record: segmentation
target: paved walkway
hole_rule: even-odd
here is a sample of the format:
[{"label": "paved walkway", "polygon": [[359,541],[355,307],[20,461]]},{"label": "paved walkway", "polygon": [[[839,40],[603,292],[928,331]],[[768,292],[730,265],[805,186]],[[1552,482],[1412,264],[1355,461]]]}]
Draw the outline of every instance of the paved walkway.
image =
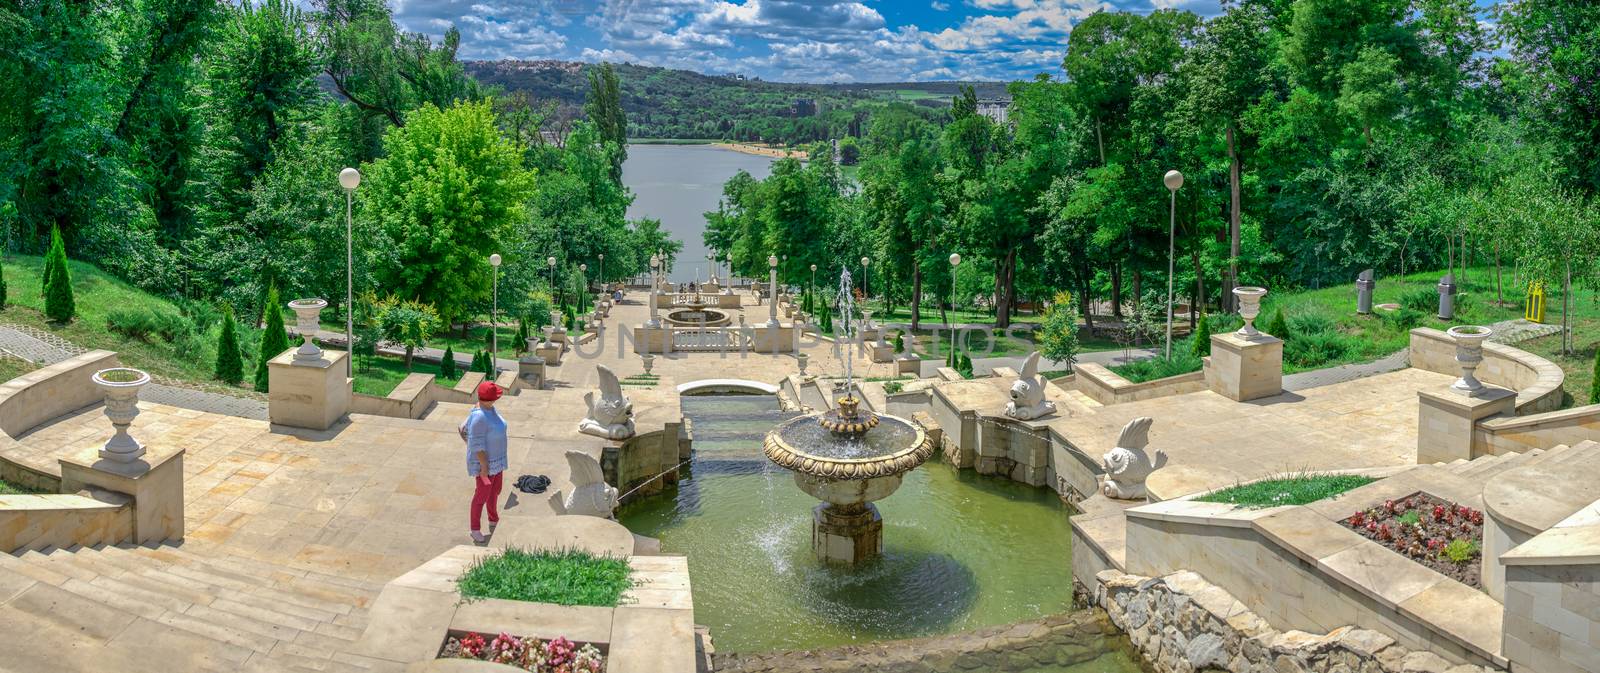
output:
[{"label": "paved walkway", "polygon": [[[268,419],[267,404],[263,396],[235,396],[201,390],[167,378],[152,375],[152,382],[141,391],[141,400],[187,409],[260,420]],[[0,350],[43,367],[57,363],[88,351],[57,335],[24,325],[0,324]]]}]

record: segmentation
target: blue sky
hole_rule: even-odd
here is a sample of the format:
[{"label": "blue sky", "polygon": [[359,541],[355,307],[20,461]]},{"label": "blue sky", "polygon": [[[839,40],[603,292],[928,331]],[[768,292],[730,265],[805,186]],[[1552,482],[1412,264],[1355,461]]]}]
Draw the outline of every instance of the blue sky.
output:
[{"label": "blue sky", "polygon": [[1096,9],[1148,12],[1157,8],[1178,7],[1209,17],[1219,11],[1216,0],[394,0],[395,19],[408,30],[439,36],[451,24],[463,30],[462,59],[549,59],[629,62],[692,70],[711,74],[736,73],[780,81],[845,82],[969,79],[1006,80],[1028,78],[1041,71],[1057,75],[1070,28]]}]

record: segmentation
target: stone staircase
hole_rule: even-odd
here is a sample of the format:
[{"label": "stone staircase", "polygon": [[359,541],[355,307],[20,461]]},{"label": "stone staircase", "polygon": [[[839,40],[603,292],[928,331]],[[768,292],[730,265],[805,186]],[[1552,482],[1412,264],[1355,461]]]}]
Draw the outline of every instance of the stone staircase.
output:
[{"label": "stone staircase", "polygon": [[13,555],[0,553],[0,653],[0,670],[37,672],[107,670],[127,671],[328,672],[362,673],[394,669],[386,663],[345,652],[367,627],[367,608],[383,585],[344,578],[228,555],[201,554],[183,546],[99,545],[66,549],[47,548]]},{"label": "stone staircase", "polygon": [[1502,473],[1520,467],[1539,465],[1554,466],[1579,460],[1600,446],[1595,441],[1584,441],[1572,446],[1563,444],[1547,449],[1535,449],[1522,453],[1511,453],[1479,457],[1471,460],[1460,459],[1447,463],[1434,463],[1459,476],[1481,483],[1487,483]]}]

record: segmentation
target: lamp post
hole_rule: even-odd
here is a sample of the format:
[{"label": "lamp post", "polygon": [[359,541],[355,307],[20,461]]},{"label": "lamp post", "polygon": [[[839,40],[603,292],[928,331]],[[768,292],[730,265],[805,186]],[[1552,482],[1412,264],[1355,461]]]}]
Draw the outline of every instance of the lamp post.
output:
[{"label": "lamp post", "polygon": [[863,273],[863,277],[862,286],[864,303],[870,303],[870,290],[868,270],[870,259],[866,256],[862,256],[860,262]]},{"label": "lamp post", "polygon": [[1170,194],[1169,227],[1169,277],[1166,307],[1166,332],[1165,355],[1167,359],[1171,360],[1173,309],[1174,277],[1175,265],[1175,201],[1176,193],[1183,185],[1184,177],[1179,171],[1171,170],[1163,176],[1163,182]]},{"label": "lamp post", "polygon": [[952,317],[950,321],[951,335],[951,339],[949,347],[953,353],[956,347],[956,333],[955,322],[953,318],[954,308],[955,282],[955,271],[961,262],[961,256],[957,253],[952,253],[948,259],[951,266],[951,286],[949,296],[949,301],[950,313]]},{"label": "lamp post", "polygon": [[580,263],[579,267],[583,282],[582,285],[582,290],[579,294],[577,299],[578,303],[578,313],[584,313],[587,309],[586,302],[589,289],[587,281],[587,263]]},{"label": "lamp post", "polygon": [[776,327],[780,324],[777,317],[777,267],[780,260],[776,255],[768,257],[770,281],[769,290],[769,320],[766,325],[769,327]]},{"label": "lamp post", "polygon": [[344,188],[347,198],[347,275],[346,320],[347,377],[353,377],[353,309],[353,220],[352,216],[353,194],[360,182],[361,176],[357,169],[348,167],[340,171],[338,178],[340,185]]},{"label": "lamp post", "polygon": [[646,327],[654,329],[660,327],[660,322],[658,316],[659,274],[658,270],[661,265],[661,259],[659,255],[652,255],[649,261],[651,269],[651,286],[648,293],[650,314]]},{"label": "lamp post", "polygon": [[[605,283],[603,269],[604,254],[600,253],[598,256],[598,260],[597,279],[601,281],[602,285],[602,290],[605,291]],[[609,292],[605,293],[609,295]]]},{"label": "lamp post", "polygon": [[549,256],[546,261],[549,270],[549,274],[552,297],[559,306],[560,302],[560,295],[557,289],[555,277],[555,268],[557,260],[554,256]]},{"label": "lamp post", "polygon": [[490,358],[497,357],[498,351],[498,345],[497,341],[498,335],[497,302],[498,298],[497,281],[498,269],[502,262],[502,257],[498,253],[490,255],[489,260],[492,270],[492,295],[490,328],[491,332],[491,349],[493,353]]},{"label": "lamp post", "polygon": [[815,293],[815,275],[819,265],[813,263],[810,266],[811,275],[810,282],[808,289],[808,294],[812,299],[811,311],[815,313],[816,309],[815,302],[817,301]]}]

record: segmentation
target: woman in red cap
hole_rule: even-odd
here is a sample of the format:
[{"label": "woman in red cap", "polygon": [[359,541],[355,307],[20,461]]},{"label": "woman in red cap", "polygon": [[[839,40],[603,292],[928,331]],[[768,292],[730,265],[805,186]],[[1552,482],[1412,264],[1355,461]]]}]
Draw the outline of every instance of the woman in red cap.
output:
[{"label": "woman in red cap", "polygon": [[480,515],[487,505],[490,532],[494,529],[500,518],[496,506],[502,485],[502,474],[507,468],[507,425],[495,410],[495,402],[502,394],[501,388],[492,381],[484,381],[476,389],[478,403],[459,427],[460,433],[466,442],[468,474],[474,478],[475,489],[471,503],[471,537],[476,543],[483,544],[488,539],[480,531]]}]

